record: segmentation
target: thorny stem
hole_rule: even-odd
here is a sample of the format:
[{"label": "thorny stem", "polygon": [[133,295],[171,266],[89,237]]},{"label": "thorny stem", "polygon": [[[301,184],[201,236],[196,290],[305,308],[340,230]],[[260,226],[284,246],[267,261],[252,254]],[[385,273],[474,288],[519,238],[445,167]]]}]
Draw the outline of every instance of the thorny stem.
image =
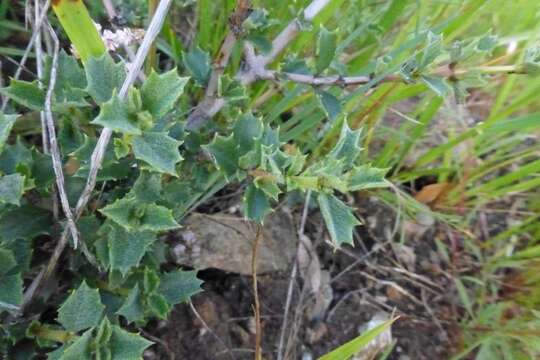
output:
[{"label": "thorny stem", "polygon": [[[125,98],[131,85],[135,82],[137,75],[141,69],[151,44],[158,35],[172,1],[173,0],[161,0],[159,5],[146,33],[142,43],[137,52],[136,58],[130,67],[128,75],[125,80],[119,93],[121,99]],[[81,215],[86,205],[95,186],[97,178],[97,174],[100,168],[105,154],[106,148],[110,140],[112,134],[112,130],[108,128],[104,128],[99,138],[91,157],[91,166],[86,185],[78,201],[75,211],[74,218],[78,219]],[[69,239],[69,233],[66,228],[62,233],[61,237],[51,256],[46,268],[35,278],[25,292],[21,309],[28,305],[32,300],[41,284],[48,279],[53,272],[62,253]]]}]

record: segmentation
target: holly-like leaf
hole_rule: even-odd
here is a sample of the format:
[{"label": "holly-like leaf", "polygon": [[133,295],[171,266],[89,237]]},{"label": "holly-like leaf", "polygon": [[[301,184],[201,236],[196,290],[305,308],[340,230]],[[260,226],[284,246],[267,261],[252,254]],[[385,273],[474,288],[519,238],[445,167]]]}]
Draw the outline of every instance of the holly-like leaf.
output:
[{"label": "holly-like leaf", "polygon": [[324,193],[320,193],[318,196],[318,203],[326,225],[327,229],[334,244],[339,247],[342,243],[353,244],[353,231],[354,227],[360,224],[360,223],[354,215],[349,207],[333,195]]},{"label": "holly-like leaf", "polygon": [[158,172],[165,173],[175,176],[178,176],[176,172],[176,164],[184,159],[180,156],[179,147],[182,143],[169,136],[164,132],[146,132],[141,136],[135,137],[133,141],[133,151],[136,158],[147,163],[151,169]]},{"label": "holly-like leaf", "polygon": [[107,127],[115,131],[127,134],[140,135],[141,131],[137,125],[137,118],[135,114],[133,114],[128,104],[120,99],[117,95],[113,95],[111,99],[102,104],[99,115],[90,123]]},{"label": "holly-like leaf", "polygon": [[330,161],[337,161],[342,160],[345,169],[350,168],[354,163],[358,156],[360,152],[359,141],[361,133],[361,129],[353,131],[349,128],[345,120],[341,130],[340,136],[338,141],[334,147],[328,155]]},{"label": "holly-like leaf", "polygon": [[120,63],[116,64],[108,54],[105,54],[98,58],[89,58],[85,67],[88,85],[86,90],[99,105],[110,100],[114,91],[119,91],[126,76],[124,65]]},{"label": "holly-like leaf", "polygon": [[264,192],[258,188],[254,184],[250,184],[247,188],[245,193],[244,200],[244,215],[249,219],[259,223],[262,223],[266,215],[270,213],[272,210],[268,199]]},{"label": "holly-like leaf", "polygon": [[249,151],[253,149],[257,141],[262,137],[263,131],[263,125],[261,119],[257,118],[251,114],[242,114],[236,121],[234,125],[233,132],[233,136],[236,143],[238,147],[240,154],[244,154]]},{"label": "holly-like leaf", "polygon": [[122,226],[129,231],[137,230],[138,231],[146,230],[157,231],[164,231],[180,227],[172,215],[172,211],[162,206],[154,204],[146,204],[138,202],[136,199],[128,197],[120,199],[113,203],[101,209],[100,212],[116,223]]},{"label": "holly-like leaf", "polygon": [[153,292],[147,296],[147,304],[149,311],[151,315],[161,319],[166,319],[171,309],[171,305],[167,301],[163,295]]},{"label": "holly-like leaf", "polygon": [[13,311],[18,309],[18,306],[22,303],[23,295],[23,282],[20,274],[14,274],[10,275],[0,276],[0,313],[3,310]]},{"label": "holly-like leaf", "polygon": [[0,248],[0,276],[1,276],[7,273],[17,265],[16,259],[15,258],[13,252],[7,249]]},{"label": "holly-like leaf", "polygon": [[110,346],[112,359],[119,360],[138,360],[142,358],[143,351],[153,343],[142,337],[137,334],[127,332],[118,326],[114,325],[110,342]]},{"label": "holly-like leaf", "polygon": [[150,231],[139,231],[135,230],[130,232],[119,226],[113,226],[109,233],[109,260],[111,269],[120,271],[125,276],[132,267],[138,266],[142,258],[150,246],[155,240],[156,238],[154,233]]},{"label": "holly-like leaf", "polygon": [[30,82],[12,79],[8,87],[0,88],[0,93],[8,97],[19,104],[32,110],[40,111],[44,109],[45,94],[44,90],[39,88],[37,81]]},{"label": "holly-like leaf", "polygon": [[421,78],[424,83],[433,91],[440,97],[444,97],[451,89],[450,85],[446,82],[443,78],[434,76],[422,75]]},{"label": "holly-like leaf", "polygon": [[160,118],[173,108],[174,105],[183,92],[185,86],[190,78],[186,77],[179,77],[176,69],[169,70],[170,71],[160,75],[153,71],[151,73],[144,83],[141,89],[143,108],[151,113],[156,118]]},{"label": "holly-like leaf", "polygon": [[92,334],[93,329],[90,329],[85,332],[71,344],[68,346],[64,345],[64,349],[58,359],[61,360],[92,360],[91,348]]},{"label": "holly-like leaf", "polygon": [[337,33],[329,31],[321,25],[317,46],[317,52],[316,67],[317,73],[321,73],[328,68],[335,56],[337,43]]},{"label": "holly-like leaf", "polygon": [[0,176],[0,203],[4,203],[16,205],[20,205],[20,199],[23,193],[24,189],[24,177],[19,174],[11,174],[11,175]]},{"label": "holly-like leaf", "polygon": [[[77,106],[87,106],[88,104],[85,99],[87,93],[85,89],[87,85],[85,73],[75,58],[68,55],[62,50],[59,54],[58,59],[56,80],[54,92],[54,99],[56,107]],[[47,85],[49,82],[49,76],[52,63],[52,58],[48,57],[46,64],[46,75],[43,81]]]},{"label": "holly-like leaf", "polygon": [[103,311],[105,307],[101,302],[99,292],[97,289],[91,289],[84,280],[78,288],[71,294],[58,310],[58,320],[66,330],[76,332],[98,325],[101,319]]},{"label": "holly-like leaf", "polygon": [[237,143],[232,134],[228,137],[216,136],[212,142],[204,147],[210,152],[214,159],[219,170],[223,171],[227,178],[232,178],[237,173],[238,167],[238,156]]},{"label": "holly-like leaf", "polygon": [[5,144],[10,134],[12,128],[18,116],[19,115],[6,115],[0,112],[0,153],[2,153]]},{"label": "holly-like leaf", "polygon": [[13,239],[30,239],[37,235],[48,234],[52,224],[51,213],[43,209],[29,205],[26,205],[4,212],[0,214],[0,238],[8,240]]},{"label": "holly-like leaf", "polygon": [[316,92],[317,96],[322,108],[329,120],[333,121],[340,115],[342,111],[342,107],[340,101],[333,95],[327,91],[317,90]]},{"label": "holly-like leaf", "polygon": [[152,173],[145,171],[141,171],[138,178],[135,183],[132,190],[137,200],[143,202],[148,203],[152,203],[157,201],[161,196],[162,187],[161,180],[161,174],[157,173]]},{"label": "holly-like leaf", "polygon": [[206,85],[209,78],[211,69],[210,64],[210,57],[208,53],[203,51],[198,47],[188,52],[183,54],[183,61],[184,65],[189,72],[197,83],[202,86]]},{"label": "holly-like leaf", "polygon": [[129,323],[134,322],[141,322],[144,318],[144,306],[142,302],[140,289],[137,283],[130,291],[125,301],[120,308],[116,313],[117,314],[123,316]]},{"label": "holly-like leaf", "polygon": [[348,174],[348,191],[356,191],[375,188],[387,187],[389,186],[388,182],[384,179],[387,169],[374,168],[368,165],[364,165],[353,168]]},{"label": "holly-like leaf", "polygon": [[194,295],[202,291],[201,287],[202,281],[196,277],[197,271],[183,271],[179,270],[174,272],[165,273],[160,276],[160,280],[159,291],[164,297],[169,304],[174,305],[189,300]]}]

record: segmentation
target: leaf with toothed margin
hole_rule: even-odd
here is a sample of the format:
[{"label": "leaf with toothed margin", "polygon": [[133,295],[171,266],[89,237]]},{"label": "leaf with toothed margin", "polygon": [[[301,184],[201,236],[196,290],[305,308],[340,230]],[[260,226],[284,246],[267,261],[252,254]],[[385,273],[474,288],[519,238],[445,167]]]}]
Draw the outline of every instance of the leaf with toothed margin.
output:
[{"label": "leaf with toothed margin", "polygon": [[375,168],[368,165],[362,165],[353,168],[347,175],[348,180],[348,184],[347,186],[349,191],[356,191],[369,189],[376,188],[388,187],[389,183],[385,179],[384,177],[388,170],[388,169]]},{"label": "leaf with toothed margin", "polygon": [[131,231],[135,230],[140,231],[144,230],[159,231],[171,230],[179,227],[178,223],[173,219],[172,211],[162,206],[154,204],[148,204],[142,203],[133,198],[126,197],[118,200],[99,210],[103,214],[119,225],[123,226],[126,230]]},{"label": "leaf with toothed margin", "polygon": [[337,44],[337,33],[329,31],[321,25],[317,46],[316,72],[319,74],[328,68],[335,56]]},{"label": "leaf with toothed margin", "polygon": [[46,95],[44,90],[39,88],[37,81],[30,82],[12,79],[8,87],[0,88],[0,94],[1,94],[11,99],[15,102],[32,110],[39,111],[43,110]]},{"label": "leaf with toothed margin", "polygon": [[190,51],[183,53],[183,61],[184,65],[198,85],[205,86],[210,76],[211,67],[210,64],[210,55],[206,52],[201,50],[200,48],[196,47]]},{"label": "leaf with toothed margin", "polygon": [[160,276],[160,282],[158,290],[170,305],[175,305],[189,300],[194,295],[202,291],[201,286],[203,281],[197,278],[197,271],[185,271],[179,270],[174,272],[165,273]]},{"label": "leaf with toothed margin", "polygon": [[340,136],[338,141],[328,155],[328,156],[332,161],[336,160],[337,161],[342,160],[344,168],[347,169],[351,167],[354,163],[359,155],[361,149],[359,145],[359,141],[361,133],[361,129],[353,131],[348,126],[346,121],[344,121],[341,131]]},{"label": "leaf with toothed margin", "polygon": [[72,343],[69,345],[64,345],[64,349],[60,355],[58,359],[61,360],[88,360],[92,359],[91,349],[92,335],[93,329],[90,329],[85,332]]},{"label": "leaf with toothed margin", "polygon": [[72,292],[71,294],[58,310],[58,320],[67,331],[77,332],[92,327],[97,326],[102,316],[103,311],[105,307],[101,302],[99,290],[90,288],[84,280],[79,287],[79,288]]},{"label": "leaf with toothed margin", "polygon": [[112,335],[109,344],[111,351],[112,359],[119,360],[138,360],[142,358],[142,355],[145,349],[152,345],[153,343],[137,334],[128,332],[116,325],[112,325]]},{"label": "leaf with toothed margin", "polygon": [[15,174],[0,176],[0,204],[4,203],[16,205],[20,205],[20,199],[24,191],[24,177],[17,173]]},{"label": "leaf with toothed margin", "polygon": [[5,144],[10,134],[12,128],[15,122],[15,121],[19,115],[7,115],[0,112],[0,153],[2,153]]},{"label": "leaf with toothed margin", "polygon": [[127,103],[119,98],[116,94],[113,94],[111,99],[101,105],[100,111],[99,115],[90,123],[103,126],[115,131],[122,133],[136,135],[140,135],[141,131],[137,125],[137,119],[136,115],[132,113]]},{"label": "leaf with toothed margin", "polygon": [[268,199],[264,192],[256,187],[254,184],[250,184],[247,188],[244,197],[244,213],[245,217],[258,223],[262,223],[266,215],[270,213],[272,210]]},{"label": "leaf with toothed margin", "polygon": [[176,164],[184,159],[180,156],[179,147],[183,142],[174,139],[164,132],[146,132],[139,136],[134,138],[132,144],[133,152],[136,158],[143,161],[149,165],[149,169],[155,171],[172,175],[178,177],[176,170]]},{"label": "leaf with toothed margin", "polygon": [[334,121],[342,112],[342,107],[340,101],[333,95],[329,92],[320,90],[315,90],[316,94],[322,108],[329,120]]},{"label": "leaf with toothed margin", "polygon": [[333,243],[338,247],[344,243],[353,245],[353,231],[354,227],[361,224],[353,214],[351,208],[349,207],[333,195],[324,193],[319,193],[318,197],[318,201],[321,212],[325,221],[326,226]]},{"label": "leaf with toothed margin", "polygon": [[214,139],[210,144],[203,146],[205,148],[210,152],[217,166],[226,176],[229,179],[233,178],[236,174],[238,170],[238,161],[239,155],[236,141],[232,133],[229,137],[217,136]]},{"label": "leaf with toothed margin", "polygon": [[98,58],[92,57],[88,59],[85,68],[88,85],[86,90],[99,105],[110,100],[113,95],[114,91],[119,92],[126,76],[123,63],[115,63],[113,59],[106,53],[104,55]]},{"label": "leaf with toothed margin", "polygon": [[183,92],[185,86],[190,78],[186,77],[179,77],[176,67],[168,72],[162,74],[158,74],[153,70],[144,83],[141,89],[143,108],[151,113],[156,118],[160,118],[173,108],[174,105]]},{"label": "leaf with toothed margin", "polygon": [[18,310],[19,305],[21,305],[23,298],[23,282],[20,274],[14,274],[10,275],[0,276],[0,314],[4,310],[11,311]]},{"label": "leaf with toothed margin", "polygon": [[122,305],[118,310],[116,314],[123,316],[129,323],[134,322],[139,322],[144,320],[144,305],[142,301],[140,288],[138,282],[130,291],[126,299]]},{"label": "leaf with toothed margin", "polygon": [[156,239],[155,233],[151,231],[138,231],[140,230],[126,231],[122,226],[112,226],[108,236],[109,257],[110,269],[120,271],[124,276],[129,272],[131,268],[138,266],[141,260],[152,244]]}]

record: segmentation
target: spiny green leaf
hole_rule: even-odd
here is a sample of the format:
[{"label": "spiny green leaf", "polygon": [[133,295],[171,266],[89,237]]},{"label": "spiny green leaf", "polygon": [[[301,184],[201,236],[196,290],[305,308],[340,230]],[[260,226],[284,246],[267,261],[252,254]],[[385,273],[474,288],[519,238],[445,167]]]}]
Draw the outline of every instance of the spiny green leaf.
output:
[{"label": "spiny green leaf", "polygon": [[155,118],[160,118],[173,108],[174,105],[182,93],[185,86],[189,79],[188,77],[179,77],[176,69],[171,69],[173,70],[160,75],[153,71],[143,84],[141,92],[144,109],[149,111]]},{"label": "spiny green leaf", "polygon": [[17,264],[16,260],[12,251],[6,249],[0,248],[0,276],[4,275],[9,271],[14,268]]},{"label": "spiny green leaf", "polygon": [[340,115],[342,111],[342,107],[340,101],[333,95],[326,91],[318,90],[316,91],[317,97],[325,113],[329,120],[333,121]]},{"label": "spiny green leaf", "polygon": [[360,152],[359,141],[361,133],[361,129],[353,131],[349,128],[347,123],[348,122],[344,121],[341,131],[340,136],[338,141],[334,147],[328,155],[329,161],[341,160],[344,162],[343,164],[346,169],[352,166],[358,157]]},{"label": "spiny green leaf", "polygon": [[2,153],[5,144],[10,134],[12,128],[18,116],[19,115],[12,114],[14,115],[7,115],[0,112],[0,153]]},{"label": "spiny green leaf", "polygon": [[169,136],[164,132],[146,132],[141,136],[135,137],[133,141],[133,151],[136,158],[145,162],[149,165],[150,169],[160,172],[169,174],[174,176],[178,176],[176,170],[176,164],[183,160],[179,151],[179,147],[182,143]]},{"label": "spiny green leaf", "polygon": [[374,188],[378,188],[385,187],[389,186],[388,182],[384,179],[387,169],[374,168],[368,165],[364,165],[355,167],[347,174],[348,178],[348,187],[349,191],[356,191]]},{"label": "spiny green leaf", "polygon": [[143,351],[153,343],[142,337],[137,334],[127,332],[118,326],[113,325],[113,333],[110,342],[110,346],[113,360],[137,360],[141,359]]},{"label": "spiny green leaf", "polygon": [[244,154],[249,151],[253,149],[257,141],[262,137],[263,131],[263,125],[261,119],[255,117],[251,114],[242,114],[236,121],[234,125],[233,132],[233,136],[235,141],[238,146],[240,154]]},{"label": "spiny green leaf", "polygon": [[111,99],[102,104],[99,115],[90,123],[107,127],[115,131],[127,134],[140,135],[141,131],[137,125],[137,119],[136,114],[132,113],[127,103],[121,100],[117,95],[113,95]]},{"label": "spiny green leaf", "polygon": [[238,170],[238,163],[237,165],[238,157],[237,142],[233,137],[233,133],[228,137],[216,136],[212,142],[204,147],[212,154],[218,168],[225,173],[228,178],[232,178],[236,174]]},{"label": "spiny green leaf", "polygon": [[88,59],[85,68],[88,85],[86,90],[99,105],[110,100],[114,90],[119,91],[123,83],[126,76],[124,65],[120,63],[116,64],[112,58],[106,53],[104,55],[98,58],[92,57]]},{"label": "spiny green leaf", "polygon": [[101,319],[103,311],[105,307],[101,302],[99,292],[97,289],[91,289],[84,280],[78,288],[71,294],[58,310],[58,320],[66,330],[76,332],[98,325]]},{"label": "spiny green leaf", "polygon": [[[75,107],[80,106],[87,106],[88,104],[85,99],[87,95],[86,89],[87,85],[86,76],[84,71],[80,66],[77,60],[72,56],[67,55],[63,50],[58,55],[57,74],[54,92],[55,107],[67,107],[71,106]],[[46,75],[43,81],[45,84],[49,84],[50,69],[52,65],[52,58],[48,57],[46,64]]]},{"label": "spiny green leaf", "polygon": [[451,89],[447,82],[442,78],[433,76],[423,75],[422,74],[421,78],[424,83],[440,97],[444,97],[448,92]]},{"label": "spiny green leaf", "polygon": [[138,284],[136,284],[130,291],[125,301],[120,308],[116,313],[126,318],[129,323],[134,322],[141,322],[144,318],[144,307],[142,302],[141,295]]},{"label": "spiny green leaf", "polygon": [[345,204],[333,195],[323,193],[318,194],[318,201],[321,212],[325,221],[326,226],[333,242],[337,246],[341,246],[342,243],[353,244],[353,231],[354,227],[360,224],[360,223],[353,214],[351,209]]},{"label": "spiny green leaf", "polygon": [[247,218],[257,222],[262,223],[266,215],[270,213],[272,210],[268,199],[264,192],[258,188],[254,184],[250,184],[247,188],[245,193],[244,200],[244,214]]},{"label": "spiny green leaf", "polygon": [[16,205],[20,205],[20,199],[23,193],[24,189],[24,177],[19,174],[11,174],[11,175],[0,176],[0,203],[4,203]]},{"label": "spiny green leaf", "polygon": [[171,305],[167,301],[163,295],[153,292],[147,296],[147,304],[151,315],[161,319],[166,319],[171,309]]},{"label": "spiny green leaf", "polygon": [[4,309],[10,311],[16,310],[18,306],[22,303],[23,297],[23,282],[20,274],[14,274],[12,275],[0,276],[0,312]]},{"label": "spiny green leaf", "polygon": [[135,230],[130,232],[119,226],[113,226],[108,236],[109,242],[109,256],[110,266],[112,270],[118,270],[125,276],[132,267],[138,266],[142,258],[150,246],[155,240],[156,238],[154,233],[150,231],[139,231]]},{"label": "spiny green leaf", "polygon": [[162,186],[161,181],[161,174],[157,173],[152,173],[145,171],[141,171],[138,178],[135,183],[132,190],[137,200],[142,201],[140,202],[150,203],[154,202],[161,197]]},{"label": "spiny green leaf", "polygon": [[19,104],[33,110],[39,111],[44,109],[45,94],[44,90],[40,89],[36,81],[30,82],[12,79],[8,87],[0,88],[0,93],[8,97]]},{"label": "spiny green leaf", "polygon": [[196,277],[197,273],[196,271],[183,271],[180,270],[162,274],[160,278],[159,292],[163,295],[169,304],[174,305],[189,300],[190,297],[202,291],[201,288],[202,281]]},{"label": "spiny green leaf", "polygon": [[179,227],[172,215],[172,211],[162,206],[154,204],[146,204],[138,202],[135,198],[126,197],[118,200],[112,204],[108,205],[100,210],[100,212],[118,224],[130,231],[137,229],[139,231],[143,230],[160,231],[173,229]]},{"label": "spiny green leaf", "polygon": [[208,53],[203,51],[198,47],[186,53],[183,53],[183,61],[184,65],[189,72],[197,83],[202,86],[206,85],[209,78],[211,69],[210,64],[210,57]]},{"label": "spiny green leaf", "polygon": [[51,213],[43,209],[29,205],[25,205],[8,211],[6,211],[0,214],[0,238],[8,240],[13,239],[30,239],[37,235],[48,234],[52,224]]},{"label": "spiny green leaf", "polygon": [[321,25],[317,46],[317,52],[316,67],[317,73],[321,73],[328,68],[335,56],[337,40],[337,33],[329,31]]},{"label": "spiny green leaf", "polygon": [[92,333],[93,329],[90,329],[85,332],[71,344],[67,348],[64,344],[65,349],[63,350],[62,354],[59,358],[59,360],[90,360],[92,359],[90,347],[92,338]]},{"label": "spiny green leaf", "polygon": [[112,336],[112,327],[110,322],[106,315],[101,322],[97,330],[97,332],[95,338],[95,342],[98,347],[102,347],[102,346],[107,344]]},{"label": "spiny green leaf", "polygon": [[1,171],[7,174],[18,172],[22,169],[28,170],[32,168],[32,163],[33,159],[31,150],[18,138],[15,144],[5,146],[4,151],[0,155],[0,171]]}]

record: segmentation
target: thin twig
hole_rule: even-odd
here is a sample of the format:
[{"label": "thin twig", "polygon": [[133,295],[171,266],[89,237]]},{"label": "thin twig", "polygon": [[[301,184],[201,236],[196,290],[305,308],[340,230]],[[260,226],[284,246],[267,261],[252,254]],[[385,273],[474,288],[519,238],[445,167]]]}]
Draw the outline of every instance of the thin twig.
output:
[{"label": "thin twig", "polygon": [[240,31],[241,25],[249,14],[251,6],[251,1],[247,0],[238,0],[233,14],[230,19],[231,25],[228,33],[222,43],[217,56],[214,61],[211,75],[206,89],[204,98],[188,117],[188,125],[191,128],[196,128],[203,124],[205,120],[215,115],[226,103],[221,99],[217,99],[216,96],[219,80],[229,62],[229,60]]},{"label": "thin twig", "polygon": [[257,229],[255,241],[253,245],[252,254],[251,264],[252,278],[252,285],[254,296],[254,307],[255,323],[256,327],[255,332],[255,360],[262,360],[261,338],[262,336],[261,321],[260,306],[258,290],[257,271],[258,248],[262,239],[262,225],[257,223]]},{"label": "thin twig", "polygon": [[236,359],[232,352],[222,338],[217,335],[208,325],[202,317],[198,312],[191,300],[188,300],[189,304],[192,311],[197,318],[208,332],[223,346],[225,351],[228,353],[232,360],[236,360]]},{"label": "thin twig", "polygon": [[67,220],[74,243],[74,247],[76,248],[79,242],[79,238],[72,211],[70,207],[65,188],[64,177],[60,153],[57,141],[52,108],[52,99],[56,82],[58,66],[59,45],[59,41],[53,29],[49,25],[48,27],[52,38],[54,42],[53,56],[49,82],[45,100],[45,115],[52,162],[55,175],[57,188],[59,195],[62,208]]},{"label": "thin twig", "polygon": [[[159,5],[155,15],[151,22],[136,56],[135,60],[131,66],[127,77],[123,84],[119,94],[121,98],[125,97],[129,88],[134,82],[148,52],[149,47],[159,33],[169,8],[172,0],[162,0]],[[104,128],[92,155],[90,173],[85,188],[78,201],[74,216],[76,220],[81,216],[84,209],[96,184],[97,173],[101,166],[107,145],[113,132],[108,128]],[[62,233],[61,237],[57,244],[42,276],[35,278],[30,286],[26,290],[22,307],[26,306],[31,302],[38,291],[39,286],[50,277],[56,267],[58,261],[69,239],[69,233],[66,228]]]},{"label": "thin twig", "polygon": [[311,196],[311,191],[307,191],[306,197],[301,220],[300,225],[298,231],[298,241],[297,254],[294,261],[289,280],[287,295],[285,306],[284,313],[279,342],[277,353],[277,360],[283,360],[283,348],[285,339],[285,335],[287,328],[289,312],[292,300],[292,295],[295,281],[298,270],[298,255],[300,251],[301,243],[300,239],[304,236],[305,226],[307,220],[307,216],[309,212],[309,204]]},{"label": "thin twig", "polygon": [[[296,18],[289,23],[275,38],[272,42],[272,49],[268,55],[256,57],[255,63],[262,69],[274,60],[297,35],[301,29],[300,23],[302,20],[307,21],[312,21],[330,2],[330,0],[314,0],[303,10],[303,19]],[[190,130],[195,130],[201,127],[223,108],[226,102],[222,99],[214,97],[206,97],[188,117],[186,127]],[[235,77],[241,78],[243,83],[247,85],[253,82],[257,79],[256,74],[252,72],[248,71],[240,71]]]},{"label": "thin twig", "polygon": [[[36,64],[38,80],[38,84],[40,88],[43,88],[43,82],[42,82],[44,74],[43,67],[43,62],[42,35],[42,29],[35,26],[39,18],[40,4],[40,0],[34,0],[34,9],[35,15],[34,24],[34,31],[38,33],[35,42]],[[40,118],[42,133],[42,146],[44,154],[50,154],[50,147],[47,132],[46,116],[44,111],[40,111]],[[57,193],[56,189],[53,187],[51,196],[52,202],[53,217],[56,222],[59,216],[59,207]]]},{"label": "thin twig", "polygon": [[[19,66],[14,74],[13,79],[17,80],[20,76],[26,62],[29,56],[34,43],[38,37],[39,31],[34,31],[22,57],[19,63]],[[35,23],[35,29],[40,30],[47,16],[47,13],[50,6],[51,0],[47,0],[44,5],[42,10],[38,18]],[[5,97],[1,107],[0,112],[4,112],[7,106],[9,98]]]}]

